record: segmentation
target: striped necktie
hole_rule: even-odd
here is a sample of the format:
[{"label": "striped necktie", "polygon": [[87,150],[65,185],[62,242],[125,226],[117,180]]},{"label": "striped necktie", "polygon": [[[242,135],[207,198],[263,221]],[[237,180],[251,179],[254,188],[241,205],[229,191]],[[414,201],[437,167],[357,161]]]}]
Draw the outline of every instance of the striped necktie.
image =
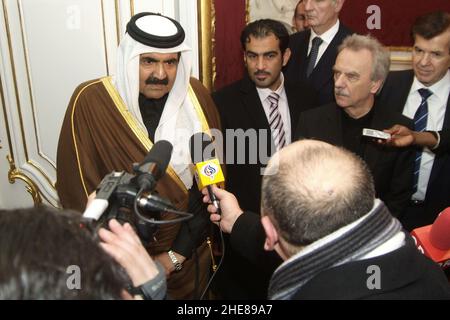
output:
[{"label": "striped necktie", "polygon": [[307,68],[307,77],[311,77],[310,76],[315,66],[318,55],[319,48],[323,41],[320,37],[315,37],[312,41],[312,47],[310,52],[308,65]]},{"label": "striped necktie", "polygon": [[[421,95],[422,99],[421,103],[414,116],[414,130],[418,132],[425,131],[427,126],[428,110],[428,106],[427,99],[433,94],[430,90],[423,88],[418,90],[419,94]],[[413,193],[417,192],[419,175],[422,155],[422,150],[416,152],[414,167],[414,169]]]},{"label": "striped necktie", "polygon": [[286,145],[285,132],[282,119],[278,107],[278,102],[280,97],[277,93],[273,92],[267,98],[270,103],[269,116],[269,123],[271,130],[274,143],[277,150],[279,150]]}]

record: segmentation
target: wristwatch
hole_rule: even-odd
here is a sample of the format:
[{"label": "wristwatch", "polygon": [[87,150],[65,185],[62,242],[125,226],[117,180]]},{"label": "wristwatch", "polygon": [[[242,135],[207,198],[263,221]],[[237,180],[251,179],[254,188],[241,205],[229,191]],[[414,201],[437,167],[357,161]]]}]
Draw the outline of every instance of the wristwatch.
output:
[{"label": "wristwatch", "polygon": [[178,260],[172,250],[170,250],[169,249],[168,254],[175,268],[175,271],[180,271],[182,269],[182,265]]},{"label": "wristwatch", "polygon": [[130,285],[127,289],[131,295],[139,295],[145,300],[165,300],[167,292],[167,286],[165,272],[164,268],[158,261],[154,261],[158,270],[157,275],[143,284],[137,287]]}]

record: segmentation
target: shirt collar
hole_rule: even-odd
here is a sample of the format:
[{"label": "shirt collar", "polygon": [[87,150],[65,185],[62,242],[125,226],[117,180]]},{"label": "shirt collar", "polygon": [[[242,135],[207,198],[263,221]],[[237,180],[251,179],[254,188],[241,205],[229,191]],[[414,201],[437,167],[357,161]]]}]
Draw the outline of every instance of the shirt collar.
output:
[{"label": "shirt collar", "polygon": [[320,36],[316,34],[312,28],[311,29],[311,34],[309,42],[311,46],[312,40],[316,37],[320,37],[326,45],[329,45],[335,36],[338,32],[340,24],[339,19],[338,19],[336,23],[328,30],[322,34]]},{"label": "shirt collar", "polygon": [[450,70],[448,70],[444,77],[440,80],[431,86],[429,87],[424,86],[415,76],[411,89],[411,92],[418,92],[418,90],[422,88],[426,88],[430,90],[440,101],[444,101],[444,103],[447,101],[450,89]]},{"label": "shirt collar", "polygon": [[287,263],[292,260],[295,260],[312,252],[339,238],[345,234],[351,232],[351,230],[355,228],[359,225],[371,215],[374,214],[374,211],[378,210],[378,207],[383,205],[381,199],[375,199],[374,204],[371,210],[366,214],[350,224],[346,225],[322,238],[302,248],[295,255],[291,256],[288,260],[284,261],[282,265]]}]

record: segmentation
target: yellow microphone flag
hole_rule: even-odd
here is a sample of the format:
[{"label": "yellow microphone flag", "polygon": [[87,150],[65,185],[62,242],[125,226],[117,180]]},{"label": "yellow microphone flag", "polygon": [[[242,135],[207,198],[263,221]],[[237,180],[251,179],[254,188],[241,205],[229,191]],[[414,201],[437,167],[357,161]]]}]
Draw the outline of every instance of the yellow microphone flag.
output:
[{"label": "yellow microphone flag", "polygon": [[214,158],[206,161],[200,162],[195,164],[196,173],[196,178],[199,190],[200,190],[210,185],[219,183],[224,182],[224,178],[220,163],[218,159]]}]

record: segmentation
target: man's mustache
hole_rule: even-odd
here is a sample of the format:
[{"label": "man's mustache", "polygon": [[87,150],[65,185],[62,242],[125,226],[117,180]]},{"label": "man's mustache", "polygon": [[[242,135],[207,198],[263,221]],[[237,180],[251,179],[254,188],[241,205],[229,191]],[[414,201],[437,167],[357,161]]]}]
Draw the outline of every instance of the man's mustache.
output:
[{"label": "man's mustache", "polygon": [[259,70],[254,73],[255,76],[262,75],[270,75],[270,73],[266,71]]},{"label": "man's mustache", "polygon": [[335,95],[339,96],[348,97],[349,95],[344,92],[345,91],[339,89],[335,89]]},{"label": "man's mustache", "polygon": [[155,77],[150,76],[145,82],[145,84],[150,85],[168,85],[169,79],[167,77],[163,79],[159,79]]}]

